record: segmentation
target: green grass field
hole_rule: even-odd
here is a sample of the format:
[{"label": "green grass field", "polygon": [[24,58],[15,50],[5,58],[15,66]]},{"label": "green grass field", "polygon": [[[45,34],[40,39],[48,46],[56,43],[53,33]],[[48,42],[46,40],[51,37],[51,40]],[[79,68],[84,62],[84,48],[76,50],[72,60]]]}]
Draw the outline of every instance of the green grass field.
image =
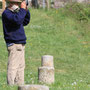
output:
[{"label": "green grass field", "polygon": [[[81,22],[79,21],[75,18],[71,16],[70,17],[70,13],[66,13],[64,9],[54,10],[48,10],[50,11],[38,9],[40,10],[35,9],[31,9],[31,21],[29,25],[25,27],[26,36],[27,36],[26,52],[25,61],[26,59],[25,78],[25,84],[40,84],[38,81],[38,67],[42,66],[41,65],[41,56],[46,55],[52,55],[54,56],[55,76],[55,83],[51,85],[46,85],[50,87],[50,90],[90,90],[90,21],[88,18],[88,22],[84,21]],[[7,86],[6,78],[7,68],[8,53],[7,50],[6,45],[3,38],[3,35],[2,22],[0,18],[0,90],[17,90],[17,86]]]}]

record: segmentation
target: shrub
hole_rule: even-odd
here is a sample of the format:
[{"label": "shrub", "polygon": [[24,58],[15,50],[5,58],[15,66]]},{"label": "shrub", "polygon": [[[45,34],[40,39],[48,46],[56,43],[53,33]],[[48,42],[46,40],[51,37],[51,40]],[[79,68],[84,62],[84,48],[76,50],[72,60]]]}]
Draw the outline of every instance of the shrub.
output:
[{"label": "shrub", "polygon": [[88,20],[90,17],[90,5],[77,3],[71,3],[73,4],[69,4],[65,6],[66,11],[68,12],[69,16],[72,16],[81,21],[86,20],[84,21],[88,21]]}]

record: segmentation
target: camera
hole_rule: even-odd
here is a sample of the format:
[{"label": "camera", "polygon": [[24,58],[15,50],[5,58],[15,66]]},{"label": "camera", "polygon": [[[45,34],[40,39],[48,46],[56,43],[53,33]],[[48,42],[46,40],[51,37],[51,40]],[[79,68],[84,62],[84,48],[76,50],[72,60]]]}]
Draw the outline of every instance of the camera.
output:
[{"label": "camera", "polygon": [[25,0],[27,7],[28,5],[28,0]]}]

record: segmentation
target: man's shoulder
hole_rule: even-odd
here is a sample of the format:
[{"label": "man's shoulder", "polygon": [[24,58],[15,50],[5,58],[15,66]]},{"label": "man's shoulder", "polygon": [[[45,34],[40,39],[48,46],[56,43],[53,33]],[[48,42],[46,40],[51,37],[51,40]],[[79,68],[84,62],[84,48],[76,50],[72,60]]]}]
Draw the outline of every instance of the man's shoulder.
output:
[{"label": "man's shoulder", "polygon": [[2,16],[6,14],[10,13],[10,10],[6,9],[5,9],[2,14]]}]

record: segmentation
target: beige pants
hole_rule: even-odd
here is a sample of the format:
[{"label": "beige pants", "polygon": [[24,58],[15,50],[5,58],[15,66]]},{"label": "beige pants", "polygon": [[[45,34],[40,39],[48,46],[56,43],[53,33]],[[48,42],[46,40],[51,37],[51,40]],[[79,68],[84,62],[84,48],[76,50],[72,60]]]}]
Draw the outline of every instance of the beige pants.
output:
[{"label": "beige pants", "polygon": [[9,47],[8,48],[8,53],[9,55],[8,60],[7,73],[7,83],[10,85],[19,85],[24,84],[24,72],[25,64],[24,55],[24,51],[25,45],[19,44],[15,44]]}]

